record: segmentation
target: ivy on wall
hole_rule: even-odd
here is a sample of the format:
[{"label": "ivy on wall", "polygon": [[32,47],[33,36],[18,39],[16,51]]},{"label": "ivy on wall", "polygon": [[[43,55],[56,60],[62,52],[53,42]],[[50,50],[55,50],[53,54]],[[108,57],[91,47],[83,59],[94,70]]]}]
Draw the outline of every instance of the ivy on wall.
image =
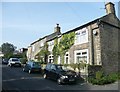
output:
[{"label": "ivy on wall", "polygon": [[52,53],[54,57],[53,61],[55,62],[53,63],[57,63],[58,59],[57,61],[59,54],[59,48],[58,39],[57,37],[54,41],[54,46],[52,52]]},{"label": "ivy on wall", "polygon": [[64,57],[65,53],[69,50],[67,49],[71,49],[70,48],[74,43],[75,37],[75,33],[73,32],[71,32],[67,34],[63,34],[61,38],[59,44],[58,42],[58,38],[54,40],[53,54],[54,56],[54,62],[57,62],[57,59],[59,55],[61,56],[62,64],[64,63]]},{"label": "ivy on wall", "polygon": [[47,62],[47,58],[50,53],[48,50],[48,44],[46,42],[43,47],[37,55],[38,56],[38,60],[42,62]]}]

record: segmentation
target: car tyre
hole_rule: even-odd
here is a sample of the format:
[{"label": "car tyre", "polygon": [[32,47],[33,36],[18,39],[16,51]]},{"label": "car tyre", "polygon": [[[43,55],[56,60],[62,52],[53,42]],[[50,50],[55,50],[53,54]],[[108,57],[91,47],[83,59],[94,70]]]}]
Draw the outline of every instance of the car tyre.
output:
[{"label": "car tyre", "polygon": [[12,64],[8,65],[11,67],[12,67]]},{"label": "car tyre", "polygon": [[60,86],[61,85],[61,81],[59,77],[57,80],[57,82]]},{"label": "car tyre", "polygon": [[48,78],[46,73],[45,75],[44,73],[43,78],[46,79]]},{"label": "car tyre", "polygon": [[21,67],[21,64],[18,66]]}]

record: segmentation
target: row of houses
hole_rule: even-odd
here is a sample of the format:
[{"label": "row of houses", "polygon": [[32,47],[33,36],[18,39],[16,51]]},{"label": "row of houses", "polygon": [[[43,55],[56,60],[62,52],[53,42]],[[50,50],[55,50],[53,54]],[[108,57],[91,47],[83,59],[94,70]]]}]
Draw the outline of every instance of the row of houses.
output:
[{"label": "row of houses", "polygon": [[[38,60],[38,54],[44,47],[47,42],[49,54],[45,57],[43,57],[43,60],[45,60],[45,62],[56,62],[56,61],[54,61],[53,49],[55,44],[55,39],[58,39],[58,44],[62,38],[65,34],[68,34],[73,32],[75,35],[74,42],[72,46],[64,53],[64,58],[61,58],[61,56],[59,54],[57,58],[57,64],[65,63],[64,64],[76,63],[81,60],[85,62],[84,63],[92,65],[102,65],[105,71],[109,73],[118,71],[118,65],[120,52],[119,48],[120,48],[119,38],[120,32],[120,22],[118,18],[116,17],[114,5],[113,3],[109,2],[110,3],[106,3],[105,8],[106,6],[106,15],[92,21],[88,23],[75,28],[68,31],[64,33],[61,33],[61,28],[58,23],[54,29],[54,33],[51,34],[44,37],[40,38],[34,42],[30,44],[29,48],[28,46],[27,56],[28,60]],[[69,40],[71,40],[70,38]]]}]

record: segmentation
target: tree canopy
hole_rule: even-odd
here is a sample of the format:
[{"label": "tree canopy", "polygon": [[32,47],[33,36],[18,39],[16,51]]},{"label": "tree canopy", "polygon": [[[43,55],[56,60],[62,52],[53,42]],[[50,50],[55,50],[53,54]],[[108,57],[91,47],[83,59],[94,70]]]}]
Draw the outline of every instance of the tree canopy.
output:
[{"label": "tree canopy", "polygon": [[9,58],[9,56],[13,55],[14,52],[16,48],[13,44],[7,43],[3,43],[1,46],[2,53],[4,54],[4,57]]}]

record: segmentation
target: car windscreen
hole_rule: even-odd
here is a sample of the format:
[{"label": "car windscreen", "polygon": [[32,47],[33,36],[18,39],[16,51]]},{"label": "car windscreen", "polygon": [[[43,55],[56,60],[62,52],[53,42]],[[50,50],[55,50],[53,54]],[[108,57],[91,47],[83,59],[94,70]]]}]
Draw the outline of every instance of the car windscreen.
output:
[{"label": "car windscreen", "polygon": [[12,61],[19,61],[19,59],[12,59]]},{"label": "car windscreen", "polygon": [[64,66],[60,65],[56,66],[56,68],[60,71],[68,71],[68,68]]},{"label": "car windscreen", "polygon": [[40,66],[40,63],[38,62],[33,62],[33,66],[37,66],[35,67]]}]

